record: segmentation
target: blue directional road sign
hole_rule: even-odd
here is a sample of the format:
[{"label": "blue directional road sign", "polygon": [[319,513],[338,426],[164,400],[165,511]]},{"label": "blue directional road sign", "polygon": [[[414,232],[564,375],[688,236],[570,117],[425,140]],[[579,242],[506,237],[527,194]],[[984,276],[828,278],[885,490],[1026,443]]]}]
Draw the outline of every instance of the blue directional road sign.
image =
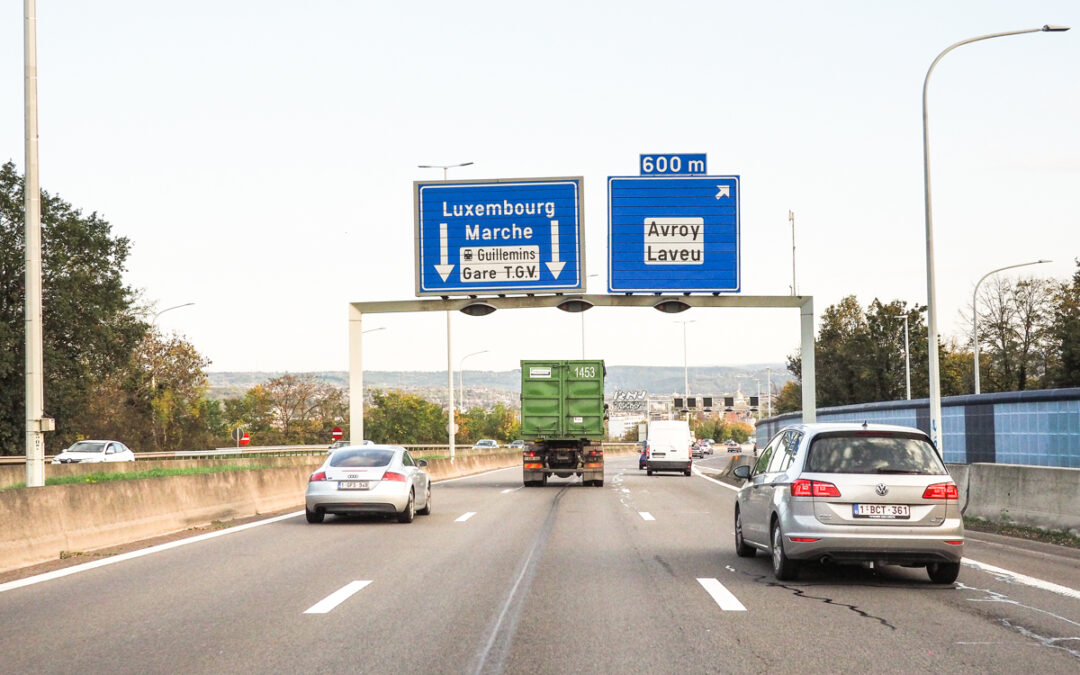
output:
[{"label": "blue directional road sign", "polygon": [[583,202],[583,178],[504,179],[452,182],[414,182],[416,228],[417,276],[416,296],[441,295],[507,294],[582,290],[584,274]]},{"label": "blue directional road sign", "polygon": [[695,292],[739,292],[741,287],[739,193],[739,176],[640,176],[636,177],[608,177],[609,216],[608,221],[608,290],[612,293]]}]

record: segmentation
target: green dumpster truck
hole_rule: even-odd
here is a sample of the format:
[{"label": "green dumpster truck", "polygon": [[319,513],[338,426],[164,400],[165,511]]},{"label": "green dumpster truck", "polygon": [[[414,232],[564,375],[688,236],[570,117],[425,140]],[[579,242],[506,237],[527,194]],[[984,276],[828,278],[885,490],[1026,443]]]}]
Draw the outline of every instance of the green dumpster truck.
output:
[{"label": "green dumpster truck", "polygon": [[603,360],[521,360],[521,420],[522,436],[526,443],[523,453],[523,482],[526,487],[545,486],[550,475],[561,478],[580,477],[584,485],[604,486],[604,461],[602,443],[605,433],[606,409],[604,402],[604,378],[606,373]]}]

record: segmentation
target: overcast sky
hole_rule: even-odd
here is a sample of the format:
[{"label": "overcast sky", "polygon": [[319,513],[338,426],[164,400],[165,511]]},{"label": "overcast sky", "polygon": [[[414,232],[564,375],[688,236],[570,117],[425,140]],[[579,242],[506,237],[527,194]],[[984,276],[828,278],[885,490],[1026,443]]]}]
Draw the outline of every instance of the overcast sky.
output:
[{"label": "overcast sky", "polygon": [[[607,289],[607,176],[636,175],[640,152],[707,152],[709,173],[740,176],[742,293],[786,296],[792,283],[790,210],[796,214],[797,291],[813,296],[817,313],[851,293],[865,306],[874,298],[926,303],[921,91],[926,70],[938,52],[962,38],[1052,24],[1074,25],[1075,31],[1014,36],[964,46],[943,59],[931,80],[929,107],[939,314],[944,335],[968,333],[960,315],[979,277],[997,267],[1049,257],[1055,262],[1020,271],[1063,279],[1072,275],[1080,249],[1080,8],[1076,1],[734,2],[341,2],[70,0],[38,3],[41,185],[87,212],[97,211],[133,244],[126,280],[160,308],[195,302],[159,317],[159,326],[182,334],[213,362],[209,370],[330,370],[348,367],[348,302],[416,298],[412,181],[442,178],[417,164],[475,163],[450,172],[450,178],[584,176],[588,292]],[[648,309],[595,309],[585,313],[586,355],[616,364],[683,365],[683,319],[690,366],[780,362],[799,346],[797,310],[693,310],[673,317]],[[454,367],[469,353],[468,369],[510,369],[522,358],[580,358],[581,318],[555,310],[513,310],[478,318],[454,314]],[[364,358],[368,369],[438,370],[447,368],[445,314],[369,316]],[[0,160],[23,166],[22,2],[0,6]]]}]

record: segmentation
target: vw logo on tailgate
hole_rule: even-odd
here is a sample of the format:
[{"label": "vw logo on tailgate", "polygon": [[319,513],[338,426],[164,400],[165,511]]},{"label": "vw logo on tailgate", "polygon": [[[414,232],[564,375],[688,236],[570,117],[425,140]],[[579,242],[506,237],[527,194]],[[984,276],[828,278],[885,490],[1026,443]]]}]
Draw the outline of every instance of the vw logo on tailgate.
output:
[{"label": "vw logo on tailgate", "polygon": [[884,496],[888,494],[888,486],[883,483],[879,483],[875,488],[876,493],[880,496]]}]

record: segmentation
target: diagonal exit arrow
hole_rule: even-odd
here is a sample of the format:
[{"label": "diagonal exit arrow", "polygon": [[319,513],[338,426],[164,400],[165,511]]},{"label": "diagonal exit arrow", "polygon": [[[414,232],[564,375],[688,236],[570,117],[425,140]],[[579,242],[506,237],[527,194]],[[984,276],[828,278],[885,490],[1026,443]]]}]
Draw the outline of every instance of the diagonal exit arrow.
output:
[{"label": "diagonal exit arrow", "polygon": [[449,275],[454,268],[454,265],[448,263],[448,246],[447,223],[440,223],[440,264],[434,266],[437,272],[445,283]]},{"label": "diagonal exit arrow", "polygon": [[566,262],[560,262],[559,236],[558,227],[558,220],[551,220],[552,258],[551,262],[546,263],[549,270],[557,280]]},{"label": "diagonal exit arrow", "polygon": [[730,197],[730,185],[717,185],[718,191],[714,198],[719,199],[723,197]]}]

